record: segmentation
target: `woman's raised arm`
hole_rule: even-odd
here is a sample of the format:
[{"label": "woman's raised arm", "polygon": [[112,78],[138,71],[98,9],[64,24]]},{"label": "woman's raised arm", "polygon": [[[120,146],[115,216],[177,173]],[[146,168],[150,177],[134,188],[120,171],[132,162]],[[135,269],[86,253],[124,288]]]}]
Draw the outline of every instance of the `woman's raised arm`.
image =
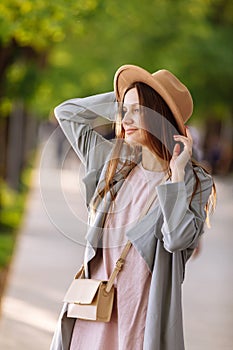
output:
[{"label": "woman's raised arm", "polygon": [[112,143],[93,130],[92,124],[95,119],[100,116],[105,118],[113,122],[115,118],[117,107],[115,100],[115,95],[113,92],[109,92],[88,97],[71,99],[64,102],[57,106],[54,111],[56,117],[63,131],[74,150],[86,167],[88,171],[100,168],[104,163],[108,157],[112,149]]}]

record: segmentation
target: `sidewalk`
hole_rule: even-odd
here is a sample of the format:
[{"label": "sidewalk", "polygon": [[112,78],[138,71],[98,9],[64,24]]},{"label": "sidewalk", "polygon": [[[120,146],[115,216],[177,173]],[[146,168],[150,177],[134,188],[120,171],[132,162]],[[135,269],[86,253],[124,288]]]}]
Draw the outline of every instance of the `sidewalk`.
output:
[{"label": "sidewalk", "polygon": [[[79,170],[75,165],[73,169],[65,169],[62,173],[62,183],[65,200],[74,211],[78,207],[81,213],[77,226],[77,216],[74,222],[69,218],[56,197],[55,179],[59,171],[52,167],[46,175],[46,182],[42,186],[48,193],[46,208],[55,206],[60,219],[58,228],[51,223],[53,213],[48,217],[42,204],[39,182],[39,171],[35,168],[33,187],[31,191],[24,222],[20,233],[3,304],[3,312],[0,324],[0,350],[48,350],[62,303],[63,296],[77,268],[82,261],[83,245],[75,243],[75,231],[79,235],[76,240],[81,241],[80,237],[85,235],[85,226],[83,222],[86,216],[82,188],[77,186],[77,174]],[[201,253],[199,257],[189,262],[187,269],[183,292],[186,350],[232,350],[233,338],[233,300],[232,296],[233,284],[233,234],[232,230],[233,222],[232,217],[233,207],[232,194],[233,187],[232,178],[223,181],[218,178],[217,183],[219,195],[218,208],[212,221],[212,229],[208,230],[203,240]],[[70,230],[67,238],[59,231],[63,231],[62,225],[67,226]]]},{"label": "sidewalk", "polygon": [[217,188],[217,209],[211,221],[211,229],[207,229],[202,241],[202,249],[199,257],[190,261],[187,265],[186,277],[183,290],[184,312],[184,321],[187,350],[231,350],[233,345],[233,284],[233,180],[233,176],[227,178],[215,179]]},{"label": "sidewalk", "polygon": [[[40,170],[35,168],[33,176],[33,185],[29,197],[25,217],[18,240],[5,294],[2,303],[2,317],[0,321],[0,350],[48,350],[62,304],[63,297],[77,269],[82,261],[84,247],[68,238],[61,232],[62,228],[55,227],[51,220],[55,221],[52,213],[46,214],[50,207],[55,207],[60,220],[68,227],[75,226],[73,230],[84,236],[85,227],[80,220],[73,218],[73,222],[64,210],[64,203],[59,203],[57,197],[58,179],[62,180],[62,190],[66,201],[71,209],[78,207],[85,220],[86,214],[84,204],[83,195],[77,185],[77,173],[79,169],[79,162],[72,164],[71,170],[63,169],[62,174],[56,168],[52,157],[45,162],[50,163],[44,173],[47,182],[41,185]],[[47,198],[41,198],[41,186],[47,193]]]}]

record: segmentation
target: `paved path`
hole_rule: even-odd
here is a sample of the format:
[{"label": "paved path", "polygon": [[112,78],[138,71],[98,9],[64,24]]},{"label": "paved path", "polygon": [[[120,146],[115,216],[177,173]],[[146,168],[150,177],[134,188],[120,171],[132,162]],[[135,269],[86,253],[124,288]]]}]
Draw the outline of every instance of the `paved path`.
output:
[{"label": "paved path", "polygon": [[231,350],[233,345],[233,245],[233,176],[216,180],[218,195],[218,200],[216,212],[211,221],[211,229],[207,229],[202,241],[202,250],[199,257],[190,261],[187,266],[186,278],[184,284],[183,298],[184,302],[184,315],[186,336],[187,350]]},{"label": "paved path", "polygon": [[[78,181],[78,176],[80,169],[78,162],[60,172],[55,168],[51,157],[47,162],[41,179],[42,183],[39,186],[39,171],[35,169],[33,179],[33,185],[29,198],[25,218],[19,236],[3,304],[3,312],[0,327],[0,350],[48,350],[52,335],[62,303],[62,299],[71,279],[82,260],[83,248],[82,244],[85,228],[84,224],[86,213],[83,203],[83,190]],[[202,251],[199,257],[191,261],[188,265],[184,287],[184,315],[186,346],[186,350],[232,350],[233,338],[233,300],[232,296],[233,286],[233,222],[232,218],[233,208],[232,196],[233,192],[233,178],[217,179],[219,198],[218,208],[212,222],[212,229],[208,230],[202,244]],[[63,199],[57,195],[58,186],[62,189]],[[62,233],[64,226],[68,228],[68,238]],[[42,203],[40,189],[45,203],[45,209]],[[58,223],[56,228],[51,221]],[[56,206],[56,212],[52,211]]]}]

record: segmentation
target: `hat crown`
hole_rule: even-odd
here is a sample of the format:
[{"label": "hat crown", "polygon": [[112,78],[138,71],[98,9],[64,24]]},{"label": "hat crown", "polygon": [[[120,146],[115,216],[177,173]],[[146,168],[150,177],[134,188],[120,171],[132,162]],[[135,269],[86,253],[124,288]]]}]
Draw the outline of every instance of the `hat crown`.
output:
[{"label": "hat crown", "polygon": [[[153,79],[159,82],[161,87],[164,91],[165,96],[168,94],[177,108],[184,123],[189,119],[192,114],[193,110],[193,101],[190,93],[186,86],[174,75],[168,70],[162,69],[152,74]],[[166,101],[166,97],[162,96],[168,105],[170,104]]]}]

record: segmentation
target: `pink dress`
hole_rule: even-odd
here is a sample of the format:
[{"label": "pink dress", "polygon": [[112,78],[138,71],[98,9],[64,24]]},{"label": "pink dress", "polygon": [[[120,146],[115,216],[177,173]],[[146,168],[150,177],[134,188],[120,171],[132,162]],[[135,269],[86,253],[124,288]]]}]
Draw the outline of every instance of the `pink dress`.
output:
[{"label": "pink dress", "polygon": [[[111,321],[107,323],[80,320],[76,320],[73,332],[70,349],[73,350],[87,350],[91,349],[96,350],[143,350],[143,345],[144,333],[148,299],[148,295],[151,281],[151,274],[144,260],[132,245],[126,259],[125,264],[122,270],[119,274],[115,282],[116,291]],[[111,274],[127,240],[125,233],[134,225],[136,225],[142,211],[155,188],[161,181],[164,175],[162,172],[154,172],[145,170],[140,163],[131,172],[122,186],[116,198],[114,208],[107,218],[103,238],[103,249],[98,249],[96,256],[90,263],[90,268],[91,278],[100,279],[108,279]]]}]

